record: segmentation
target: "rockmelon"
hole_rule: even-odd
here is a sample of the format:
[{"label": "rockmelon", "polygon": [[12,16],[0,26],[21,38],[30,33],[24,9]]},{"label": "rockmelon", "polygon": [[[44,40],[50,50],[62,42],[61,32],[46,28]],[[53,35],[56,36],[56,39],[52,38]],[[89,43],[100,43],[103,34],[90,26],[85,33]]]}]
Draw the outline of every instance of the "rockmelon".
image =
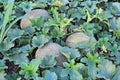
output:
[{"label": "rockmelon", "polygon": [[25,14],[25,18],[22,19],[20,23],[20,27],[23,28],[25,28],[31,26],[32,24],[30,20],[30,19],[35,18],[40,18],[42,16],[47,17],[45,18],[49,17],[49,15],[47,11],[43,9],[35,9],[33,10],[32,10],[28,13]]},{"label": "rockmelon", "polygon": [[40,58],[42,60],[45,56],[50,55],[52,55],[56,57],[56,61],[57,61],[56,65],[58,66],[62,66],[62,62],[66,61],[66,60],[65,56],[60,53],[62,48],[59,44],[55,43],[47,43],[46,45],[41,48],[38,48],[35,54],[35,58]]},{"label": "rockmelon", "polygon": [[75,33],[71,34],[73,35],[68,36],[68,38],[66,40],[66,45],[69,47],[75,47],[76,44],[84,42],[89,41],[90,37],[84,33],[82,32],[77,32]]}]

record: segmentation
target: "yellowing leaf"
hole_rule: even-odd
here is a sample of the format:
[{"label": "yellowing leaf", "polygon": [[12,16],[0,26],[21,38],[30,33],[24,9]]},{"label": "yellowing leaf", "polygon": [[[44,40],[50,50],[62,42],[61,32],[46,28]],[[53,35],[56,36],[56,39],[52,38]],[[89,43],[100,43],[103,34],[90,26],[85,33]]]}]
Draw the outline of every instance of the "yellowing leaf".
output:
[{"label": "yellowing leaf", "polygon": [[57,0],[57,1],[54,2],[53,5],[60,7],[62,6],[62,3],[61,2]]}]

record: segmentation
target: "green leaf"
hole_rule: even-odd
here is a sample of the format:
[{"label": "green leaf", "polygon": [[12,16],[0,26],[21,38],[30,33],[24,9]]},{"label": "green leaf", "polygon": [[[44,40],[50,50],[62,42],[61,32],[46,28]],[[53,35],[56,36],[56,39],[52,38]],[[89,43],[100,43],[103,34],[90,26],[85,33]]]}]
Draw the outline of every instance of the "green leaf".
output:
[{"label": "green leaf", "polygon": [[56,76],[55,72],[51,72],[47,70],[44,72],[44,80],[57,80],[57,74]]},{"label": "green leaf", "polygon": [[116,69],[116,66],[110,61],[106,59],[104,59],[103,62],[103,64],[99,64],[98,67],[99,71],[98,69],[98,78],[110,79],[111,80],[111,79],[115,73]]},{"label": "green leaf", "polygon": [[5,66],[5,61],[4,60],[0,60],[0,73],[2,70],[3,72],[5,68],[7,68],[6,64]]},{"label": "green leaf", "polygon": [[69,6],[72,7],[77,7],[79,2],[77,1],[71,1],[73,2],[69,2]]},{"label": "green leaf", "polygon": [[96,41],[94,37],[91,37],[89,41],[89,42],[78,43],[76,46],[76,48],[83,49],[85,49],[86,53],[87,52],[91,50],[95,50],[95,46],[97,42]]},{"label": "green leaf", "polygon": [[91,79],[96,79],[97,77],[97,68],[96,64],[101,62],[101,60],[98,56],[98,54],[96,54],[92,55],[91,53],[87,53],[87,57],[81,59],[81,61],[87,64],[88,68],[88,73],[89,77],[93,78]]},{"label": "green leaf", "polygon": [[85,24],[81,25],[82,30],[86,33],[91,36],[93,36],[93,34],[94,34],[96,30],[95,25],[94,23],[83,23]]},{"label": "green leaf", "polygon": [[120,51],[120,46],[116,44],[114,44],[113,46],[112,44],[112,48],[111,46],[109,50],[111,50],[111,52],[110,56],[113,56],[111,57],[115,56],[115,62],[116,64],[120,64],[120,56],[119,49]]},{"label": "green leaf", "polygon": [[71,73],[69,69],[63,69],[61,75],[61,77],[63,77],[67,76]]},{"label": "green leaf", "polygon": [[80,68],[84,67],[84,65],[80,63],[76,63],[76,65],[74,59],[72,59],[69,63],[65,62],[64,61],[63,66],[66,68],[62,70],[61,77],[64,77],[70,75],[70,79],[73,80],[82,80],[83,78],[79,71]]},{"label": "green leaf", "polygon": [[38,77],[37,80],[44,80],[42,77]]},{"label": "green leaf", "polygon": [[102,22],[102,20],[106,20],[113,17],[111,13],[109,12],[111,11],[103,11],[102,13],[97,16],[101,19]]},{"label": "green leaf", "polygon": [[55,66],[56,63],[55,56],[47,56],[43,58],[41,62],[40,67],[45,68],[47,68]]},{"label": "green leaf", "polygon": [[119,18],[115,20],[116,26],[116,28],[119,32],[120,30],[120,26],[119,28],[120,22],[120,18]]},{"label": "green leaf", "polygon": [[13,41],[18,38],[20,38],[23,34],[25,32],[17,28],[13,29],[10,29],[7,34],[7,37],[12,41]]},{"label": "green leaf", "polygon": [[111,80],[120,80],[120,66],[118,66],[116,70],[116,72],[114,76],[113,76]]},{"label": "green leaf", "polygon": [[41,1],[43,0],[37,0],[37,2],[36,0],[34,4],[33,2],[33,8],[36,9],[36,8],[43,9],[46,7],[47,7],[48,0],[47,2],[47,0]]},{"label": "green leaf", "polygon": [[34,34],[35,30],[35,28],[33,27],[28,27],[24,29],[24,34],[29,34],[30,35]]},{"label": "green leaf", "polygon": [[0,80],[6,80],[4,76],[7,74],[3,71],[0,71]]},{"label": "green leaf", "polygon": [[79,7],[76,9],[70,9],[69,12],[70,16],[71,14],[71,18],[75,18],[79,19],[83,18],[81,19],[86,19],[85,9]]},{"label": "green leaf", "polygon": [[33,67],[34,68],[34,72],[36,72],[37,71],[39,66],[41,62],[41,60],[39,59],[32,59],[32,60],[29,65]]},{"label": "green leaf", "polygon": [[4,54],[5,58],[5,59],[9,59],[10,61],[14,61],[16,65],[17,64],[21,65],[23,61],[24,62],[29,62],[28,58],[27,58],[29,50],[30,50],[30,46],[28,45],[18,48],[14,48],[10,50],[9,54],[7,53]]},{"label": "green leaf", "polygon": [[60,0],[62,3],[62,5],[65,5],[69,3],[69,0]]},{"label": "green leaf", "polygon": [[97,6],[96,8],[97,1],[93,1],[90,0],[86,1],[85,1],[80,4],[85,7],[86,9],[87,7],[87,10],[91,13],[92,13],[96,10]]},{"label": "green leaf", "polygon": [[119,6],[120,8],[120,3],[116,2],[111,2],[110,4],[109,2],[109,7],[111,12],[116,15],[120,15],[120,10]]},{"label": "green leaf", "polygon": [[28,55],[28,53],[17,53],[15,54],[7,57],[5,58],[11,60],[9,61],[14,61],[16,63],[14,64],[22,65],[23,61],[24,62],[28,63],[29,61],[27,57]]},{"label": "green leaf", "polygon": [[41,60],[39,59],[32,59],[32,61],[28,64],[24,62],[22,63],[21,68],[22,68],[20,72],[20,74],[25,75],[23,76],[27,79],[32,78],[35,80],[37,80],[38,76],[38,74],[36,73],[39,67]]},{"label": "green leaf", "polygon": [[82,76],[78,71],[74,70],[67,69],[63,69],[61,75],[61,77],[64,77],[70,75],[70,80],[82,80],[83,79]]},{"label": "green leaf", "polygon": [[18,5],[20,9],[21,7],[23,11],[24,10],[26,13],[31,11],[32,7],[32,2],[31,1],[27,2],[29,1],[24,1],[22,2]]},{"label": "green leaf", "polygon": [[49,34],[49,28],[42,28],[42,34],[47,35],[48,32]]},{"label": "green leaf", "polygon": [[54,38],[58,38],[62,37],[65,33],[62,31],[61,31],[59,27],[56,27],[52,30],[54,31],[51,31],[51,36]]},{"label": "green leaf", "polygon": [[4,77],[8,80],[17,80],[18,76],[18,74],[16,73],[12,73],[14,74],[7,75]]},{"label": "green leaf", "polygon": [[60,67],[54,67],[50,69],[51,72],[55,72],[58,78],[58,79],[63,80],[69,80],[68,76],[62,77],[61,78],[62,70],[64,68]]},{"label": "green leaf", "polygon": [[23,63],[21,67],[22,68],[20,72],[19,73],[23,75],[24,75],[25,80],[26,79],[28,79],[31,78],[29,79],[33,78],[33,76],[37,77],[37,74],[34,72],[33,67],[29,66],[27,63]]},{"label": "green leaf", "polygon": [[80,54],[78,50],[76,49],[71,48],[67,47],[63,47],[61,51],[61,52],[68,60],[77,59],[75,58],[80,57]]},{"label": "green leaf", "polygon": [[4,76],[6,75],[5,71],[3,70],[8,67],[5,65],[5,61],[4,60],[0,60],[0,77],[1,75],[0,80],[6,80]]},{"label": "green leaf", "polygon": [[65,27],[71,24],[69,23],[74,19],[70,18],[70,19],[65,18],[61,20],[60,23],[60,29],[63,30],[64,30]]},{"label": "green leaf", "polygon": [[32,23],[33,27],[37,28],[37,30],[41,30],[42,27],[44,27],[44,18],[42,17],[38,18],[34,18],[30,20]]},{"label": "green leaf", "polygon": [[12,50],[8,53],[10,54],[6,53],[4,54],[5,58],[5,59],[9,59],[10,61],[14,61],[16,65],[17,64],[22,65],[23,61],[24,62],[28,63],[29,62],[28,57],[27,57],[30,50],[30,46],[28,45],[18,48],[16,48],[10,49]]},{"label": "green leaf", "polygon": [[11,48],[14,47],[14,43],[12,42],[7,38],[2,42],[0,44],[0,51],[7,51]]},{"label": "green leaf", "polygon": [[[111,27],[114,31],[115,32],[117,32],[115,31],[120,32],[120,28],[119,26],[120,24],[120,18],[118,18],[116,19],[115,17],[111,19],[110,18],[109,23]],[[119,33],[119,35],[120,37],[120,33]]]},{"label": "green leaf", "polygon": [[70,79],[73,80],[82,80],[83,78],[81,74],[77,71],[71,71],[70,75]]},{"label": "green leaf", "polygon": [[31,48],[30,45],[27,45],[20,47],[20,50],[18,47],[18,52],[26,53],[30,53],[29,52]]},{"label": "green leaf", "polygon": [[103,38],[99,38],[99,39],[96,44],[96,49],[97,47],[101,48],[102,45],[103,47],[103,45],[107,47],[111,46],[110,41],[109,43],[109,38],[107,37]]},{"label": "green leaf", "polygon": [[49,41],[50,40],[46,37],[44,36],[46,35],[37,35],[39,36],[34,36],[32,40],[32,46],[35,47],[39,47],[39,48],[43,46],[45,46],[43,45]]},{"label": "green leaf", "polygon": [[0,34],[0,40],[1,38],[0,43],[1,45],[1,40],[3,39],[4,31],[5,33],[6,26],[9,21],[10,16],[12,12],[12,9],[14,5],[14,0],[8,0],[8,3],[6,12],[2,26],[2,28]]},{"label": "green leaf", "polygon": [[115,62],[116,64],[120,64],[120,53],[118,52],[111,52],[111,56],[115,56]]},{"label": "green leaf", "polygon": [[111,18],[113,19],[109,19],[109,23],[112,29],[116,29],[117,28],[116,25],[115,18]]},{"label": "green leaf", "polygon": [[80,63],[76,63],[76,65],[74,59],[70,60],[69,64],[68,62],[64,62],[63,65],[66,69],[71,69],[72,71],[72,69],[77,71],[78,70],[84,66],[84,65]]}]

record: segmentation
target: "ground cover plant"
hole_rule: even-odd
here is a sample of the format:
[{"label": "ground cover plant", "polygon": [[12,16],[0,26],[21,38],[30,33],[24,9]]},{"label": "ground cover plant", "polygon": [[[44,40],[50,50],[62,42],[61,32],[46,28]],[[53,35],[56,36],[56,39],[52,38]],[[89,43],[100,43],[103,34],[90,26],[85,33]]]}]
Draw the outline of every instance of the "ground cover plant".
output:
[{"label": "ground cover plant", "polygon": [[0,80],[120,80],[120,2],[116,0],[0,0]]}]

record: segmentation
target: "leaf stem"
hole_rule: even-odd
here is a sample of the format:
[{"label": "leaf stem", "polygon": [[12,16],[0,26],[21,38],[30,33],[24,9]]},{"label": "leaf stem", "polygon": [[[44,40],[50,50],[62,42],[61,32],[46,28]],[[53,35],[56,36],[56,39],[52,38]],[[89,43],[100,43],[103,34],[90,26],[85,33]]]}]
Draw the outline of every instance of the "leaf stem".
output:
[{"label": "leaf stem", "polygon": [[19,20],[25,17],[23,16],[22,16],[18,18],[11,23],[4,33],[1,39],[3,40],[10,28]]},{"label": "leaf stem", "polygon": [[9,21],[9,16],[11,15],[13,6],[14,4],[14,0],[9,0],[8,3],[7,9],[4,19],[1,30],[0,37],[0,44],[2,42],[2,38],[5,31],[6,26]]}]

